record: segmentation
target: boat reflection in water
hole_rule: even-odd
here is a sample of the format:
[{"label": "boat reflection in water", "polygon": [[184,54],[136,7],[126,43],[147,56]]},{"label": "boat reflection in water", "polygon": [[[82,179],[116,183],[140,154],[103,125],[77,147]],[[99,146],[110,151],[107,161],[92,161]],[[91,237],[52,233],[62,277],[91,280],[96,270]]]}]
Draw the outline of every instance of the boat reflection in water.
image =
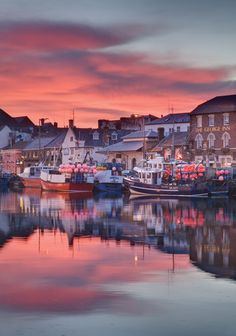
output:
[{"label": "boat reflection in water", "polygon": [[[0,318],[2,335],[22,335],[31,336],[34,329],[34,335],[75,335],[79,330],[81,335],[85,335],[102,332],[105,326],[107,334],[117,335],[156,335],[157,327],[163,335],[186,334],[186,321],[190,321],[195,327],[192,335],[206,334],[201,325],[207,325],[207,333],[214,335],[222,335],[221,320],[231,316],[225,308],[228,304],[233,312],[236,307],[234,300],[236,259],[235,228],[236,213],[234,201],[226,199],[171,200],[146,198],[128,199],[112,195],[98,194],[94,197],[90,195],[49,193],[33,190],[20,193],[0,193],[0,263],[1,267],[0,286]],[[228,324],[229,334],[233,334],[235,326],[233,314]],[[234,281],[224,281],[223,277]],[[211,311],[210,315],[204,312]]]},{"label": "boat reflection in water", "polygon": [[0,205],[1,206],[0,245],[2,247],[13,238],[20,237],[27,239],[37,231],[41,237],[46,230],[55,234],[60,233],[66,233],[68,245],[73,246],[74,240],[79,238],[98,237],[103,240],[114,240],[117,244],[122,240],[128,242],[132,246],[140,244],[160,250],[165,253],[178,254],[190,254],[191,261],[198,267],[219,276],[235,277],[236,254],[235,235],[235,213],[233,201],[226,199],[180,200],[141,198],[126,200],[122,198],[108,198],[104,197],[91,198],[91,194],[64,194],[44,192],[33,190],[21,194],[13,193],[1,194]]}]

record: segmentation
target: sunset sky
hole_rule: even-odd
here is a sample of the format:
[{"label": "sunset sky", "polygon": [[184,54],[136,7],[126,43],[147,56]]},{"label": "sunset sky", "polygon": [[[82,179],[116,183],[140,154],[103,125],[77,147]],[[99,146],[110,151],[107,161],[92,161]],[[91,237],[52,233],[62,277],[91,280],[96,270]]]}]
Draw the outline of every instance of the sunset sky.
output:
[{"label": "sunset sky", "polygon": [[218,95],[236,94],[236,45],[235,41],[236,23],[236,2],[232,0],[177,0],[24,0],[0,0],[0,86],[1,98],[0,107],[13,116],[27,115],[37,124],[40,117],[47,117],[50,122],[58,121],[61,126],[67,125],[74,112],[76,125],[82,127],[96,127],[98,118],[115,119],[135,113],[160,115],[169,113],[171,108],[176,112],[189,112],[199,104]]}]

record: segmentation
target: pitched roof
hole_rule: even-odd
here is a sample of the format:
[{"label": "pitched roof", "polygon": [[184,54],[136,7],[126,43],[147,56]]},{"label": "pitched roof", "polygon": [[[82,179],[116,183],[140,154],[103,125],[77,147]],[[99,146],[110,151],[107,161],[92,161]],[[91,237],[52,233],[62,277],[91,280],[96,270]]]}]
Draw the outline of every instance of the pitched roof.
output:
[{"label": "pitched roof", "polygon": [[[116,130],[110,129],[110,130],[86,128],[74,128],[73,130],[77,140],[85,141],[85,146],[88,147],[104,147],[107,143],[109,139],[109,143],[116,143],[120,141],[122,137],[130,133],[132,131],[122,130]],[[112,134],[113,134],[116,133],[117,135],[117,139],[112,140]],[[98,133],[98,139],[94,139],[93,136],[94,133]]]},{"label": "pitched roof", "polygon": [[54,137],[42,137],[40,138],[38,137],[34,139],[30,142],[28,144],[25,148],[25,150],[39,150],[40,148],[44,148],[49,146],[47,145],[55,139],[55,135]]},{"label": "pitched roof", "polygon": [[186,123],[190,122],[190,113],[186,113],[188,112],[184,113],[175,113],[169,114],[153,121],[149,123],[145,124],[148,125],[165,124],[182,123]]},{"label": "pitched roof", "polygon": [[0,125],[7,125],[11,127],[16,127],[17,125],[17,124],[14,118],[9,115],[8,113],[1,109],[0,110]]},{"label": "pitched roof", "polygon": [[170,134],[161,140],[156,147],[153,148],[153,151],[159,150],[163,148],[163,147],[180,146],[187,144],[187,143],[189,132],[175,132],[171,134]]},{"label": "pitched roof", "polygon": [[191,115],[204,114],[215,113],[232,112],[236,112],[236,95],[227,95],[223,96],[217,96],[197,106],[191,113]]},{"label": "pitched roof", "polygon": [[3,148],[0,149],[4,150],[12,150],[21,149],[25,149],[25,147],[31,142],[27,141],[19,141],[13,144],[14,145],[9,145]]},{"label": "pitched roof", "polygon": [[48,148],[53,148],[53,147],[57,148],[61,147],[62,144],[64,140],[67,133],[67,129],[62,129],[59,134],[54,137],[52,141],[48,143],[45,147]]},{"label": "pitched roof", "polygon": [[16,117],[14,118],[19,128],[20,127],[33,127],[35,126],[33,122],[30,120],[28,116],[19,116],[21,117]]},{"label": "pitched roof", "polygon": [[143,141],[139,141],[125,142],[121,141],[121,142],[108,146],[99,151],[100,153],[117,152],[121,152],[136,151],[142,148],[143,146]]},{"label": "pitched roof", "polygon": [[150,130],[147,130],[143,131],[136,131],[128,134],[128,135],[121,137],[124,139],[129,139],[138,138],[143,139],[144,137],[147,138],[155,138],[159,135],[158,134],[156,131]]}]

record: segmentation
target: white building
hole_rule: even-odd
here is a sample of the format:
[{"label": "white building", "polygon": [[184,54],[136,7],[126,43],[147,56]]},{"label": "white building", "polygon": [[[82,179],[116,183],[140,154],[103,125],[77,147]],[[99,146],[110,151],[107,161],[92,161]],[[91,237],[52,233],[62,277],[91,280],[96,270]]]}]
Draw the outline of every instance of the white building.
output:
[{"label": "white building", "polygon": [[115,162],[120,163],[124,165],[126,169],[131,169],[136,166],[147,156],[154,157],[154,153],[150,150],[158,143],[157,133],[153,131],[137,131],[129,134],[123,137],[121,141],[113,145],[107,146],[101,152],[106,154],[106,162]]},{"label": "white building", "polygon": [[155,131],[159,134],[160,138],[166,137],[167,136],[174,131],[175,132],[185,132],[189,131],[190,125],[190,114],[188,113],[172,113],[155,120],[145,125],[145,130],[150,130]]},{"label": "white building", "polygon": [[85,161],[89,162],[90,160],[97,163],[101,163],[105,162],[106,158],[106,154],[102,151],[106,146],[115,144],[120,141],[121,137],[131,132],[130,131],[122,130],[97,129],[87,128],[80,128],[70,127],[68,130],[66,135],[62,144],[62,163],[64,164],[76,162],[80,162],[81,163]]}]

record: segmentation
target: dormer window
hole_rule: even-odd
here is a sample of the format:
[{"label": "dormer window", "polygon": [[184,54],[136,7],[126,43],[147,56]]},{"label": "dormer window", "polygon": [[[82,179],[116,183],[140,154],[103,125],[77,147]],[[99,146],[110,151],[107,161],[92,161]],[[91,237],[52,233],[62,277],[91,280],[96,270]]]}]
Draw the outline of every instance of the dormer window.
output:
[{"label": "dormer window", "polygon": [[210,127],[214,126],[214,116],[215,115],[211,114],[209,115],[208,116],[208,122],[210,123],[208,123]]},{"label": "dormer window", "polygon": [[229,125],[229,113],[224,113],[223,116],[223,125],[226,126],[224,125]]},{"label": "dormer window", "polygon": [[99,140],[99,133],[97,131],[93,133],[93,140]]},{"label": "dormer window", "polygon": [[111,135],[111,139],[114,141],[117,140],[117,133],[115,132],[114,131]]}]

